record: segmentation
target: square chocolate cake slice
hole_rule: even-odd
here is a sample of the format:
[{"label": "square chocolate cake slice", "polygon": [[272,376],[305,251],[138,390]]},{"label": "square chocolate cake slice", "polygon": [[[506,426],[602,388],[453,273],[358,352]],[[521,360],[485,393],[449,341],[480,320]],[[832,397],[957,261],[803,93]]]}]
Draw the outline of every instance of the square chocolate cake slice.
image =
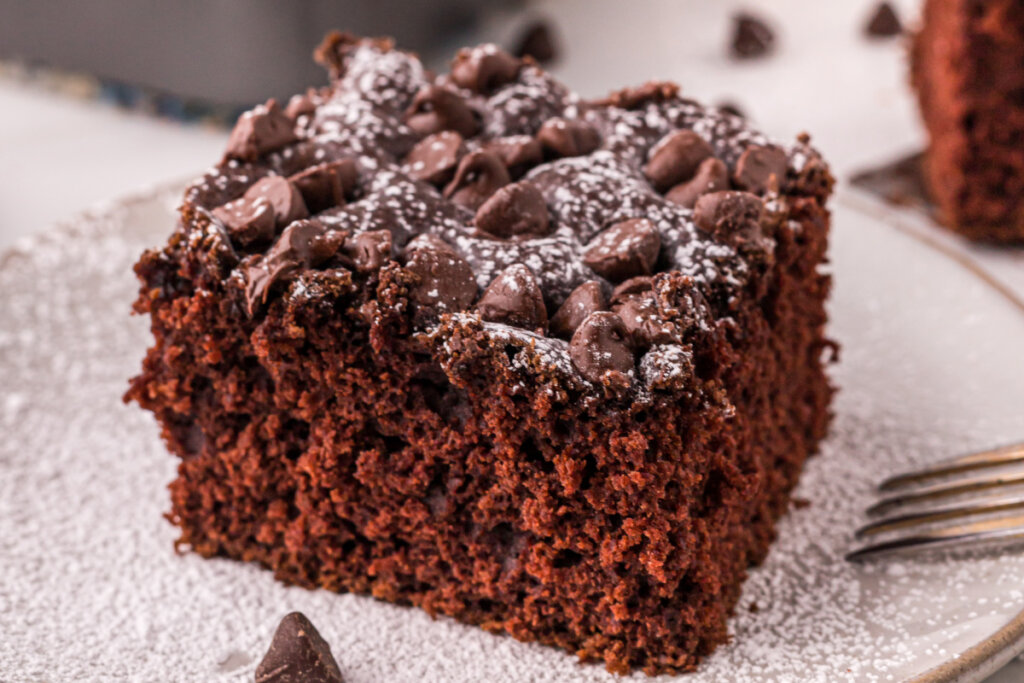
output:
[{"label": "square chocolate cake slice", "polygon": [[565,649],[621,673],[637,667],[651,673],[689,670],[727,638],[726,624],[748,567],[763,560],[804,462],[827,431],[831,390],[823,366],[831,346],[823,335],[830,280],[824,272],[831,176],[805,136],[789,146],[771,142],[740,118],[681,98],[675,85],[657,82],[585,102],[536,65],[487,45],[459,52],[448,74],[436,76],[388,42],[333,34],[316,52],[331,74],[331,86],[258,107],[240,117],[223,160],[186,190],[178,227],[164,248],[146,253],[135,268],[143,284],[136,311],[150,315],[155,342],[126,396],[156,414],[169,448],[180,460],[170,514],[184,549],[263,564],[288,583],[366,594]]}]

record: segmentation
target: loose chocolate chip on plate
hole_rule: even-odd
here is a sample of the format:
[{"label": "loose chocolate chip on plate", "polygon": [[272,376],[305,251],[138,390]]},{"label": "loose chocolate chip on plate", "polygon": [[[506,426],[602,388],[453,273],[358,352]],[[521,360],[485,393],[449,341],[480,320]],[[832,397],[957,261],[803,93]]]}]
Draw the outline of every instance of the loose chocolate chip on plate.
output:
[{"label": "loose chocolate chip on plate", "polygon": [[747,192],[725,191],[707,194],[698,199],[694,209],[694,219],[698,228],[704,232],[726,241],[733,235],[744,235],[760,229],[760,224],[763,217],[764,207],[762,200],[757,196]]},{"label": "loose chocolate chip on plate", "polygon": [[897,36],[903,34],[903,29],[902,24],[892,5],[888,2],[881,2],[875,9],[872,15],[864,28],[865,35],[872,38],[885,38]]},{"label": "loose chocolate chip on plate", "polygon": [[600,233],[589,243],[583,254],[583,262],[595,272],[610,280],[618,282],[634,276],[651,273],[656,262],[661,243],[660,235],[655,226],[650,220],[643,218],[635,218],[616,223]]},{"label": "loose chocolate chip on plate", "polygon": [[553,61],[558,58],[559,51],[552,27],[547,21],[536,21],[525,28],[518,39],[516,48],[513,52],[518,58],[529,57],[542,65]]},{"label": "loose chocolate chip on plate", "polygon": [[476,227],[491,235],[502,238],[508,238],[521,235],[544,236],[549,232],[550,222],[547,205],[541,192],[532,182],[521,181],[500,188],[480,206],[476,213],[475,222]]},{"label": "loose chocolate chip on plate", "polygon": [[743,59],[760,57],[769,53],[773,49],[775,38],[774,33],[766,23],[757,17],[746,13],[741,13],[733,16],[733,34],[731,49],[733,56]]},{"label": "loose chocolate chip on plate", "polygon": [[650,151],[647,163],[644,168],[645,175],[659,192],[663,192],[675,185],[692,177],[703,160],[713,156],[714,152],[710,144],[698,134],[691,130],[684,129],[673,132],[661,139]]},{"label": "loose chocolate chip on plate", "polygon": [[520,60],[492,45],[483,45],[478,47],[461,49],[452,62],[450,77],[458,86],[479,93],[487,93],[516,79],[521,64]]},{"label": "loose chocolate chip on plate", "polygon": [[266,176],[258,181],[245,192],[244,197],[253,200],[261,197],[269,200],[273,208],[277,226],[281,227],[289,224],[293,221],[306,217],[309,213],[302,195],[297,187],[287,179],[281,176]]},{"label": "loose chocolate chip on plate", "polygon": [[230,136],[226,152],[226,157],[250,161],[254,161],[264,154],[296,141],[299,139],[294,130],[294,121],[285,114],[274,99],[270,99],[266,103],[242,114],[239,118]]},{"label": "loose chocolate chip on plate", "polygon": [[492,153],[500,158],[513,178],[519,177],[532,167],[540,163],[543,159],[543,150],[540,142],[531,136],[523,135],[517,135],[489,140],[483,144],[482,149]]},{"label": "loose chocolate chip on plate", "polygon": [[719,159],[713,157],[703,160],[692,178],[671,188],[665,195],[667,200],[687,208],[693,208],[698,198],[705,194],[729,189],[729,178],[727,166]]},{"label": "loose chocolate chip on plate", "polygon": [[536,137],[543,147],[557,157],[573,157],[589,154],[598,148],[601,142],[600,135],[592,125],[579,120],[556,117],[547,120],[540,128]]},{"label": "loose chocolate chip on plate", "polygon": [[547,315],[542,293],[534,275],[525,265],[515,264],[500,272],[482,294],[475,308],[484,320],[495,322],[531,330],[543,330],[547,323]]},{"label": "loose chocolate chip on plate", "polygon": [[778,147],[753,145],[745,150],[739,158],[734,174],[734,180],[739,188],[758,194],[762,194],[770,190],[777,190],[785,179],[788,166],[788,159],[785,151]]},{"label": "loose chocolate chip on plate", "polygon": [[628,333],[621,319],[614,313],[605,311],[593,312],[586,317],[573,334],[569,346],[570,359],[582,376],[592,382],[622,387],[629,384],[628,375],[634,366],[634,357],[628,341]]},{"label": "loose chocolate chip on plate", "polygon": [[256,683],[343,683],[343,677],[329,646],[311,622],[302,613],[294,612],[284,617],[277,628],[268,651],[256,669],[255,676]]},{"label": "loose chocolate chip on plate", "polygon": [[375,230],[361,233],[348,240],[345,245],[345,252],[351,259],[356,269],[362,272],[371,272],[379,269],[391,259],[392,243],[392,233],[387,230]]},{"label": "loose chocolate chip on plate", "polygon": [[212,215],[224,224],[233,243],[243,246],[270,240],[274,235],[276,223],[275,212],[271,201],[264,197],[249,198],[243,197],[211,210]]},{"label": "loose chocolate chip on plate", "polygon": [[457,131],[443,131],[424,138],[411,149],[404,161],[404,170],[412,177],[438,186],[451,180],[459,161],[465,153],[464,139]]},{"label": "loose chocolate chip on plate", "polygon": [[440,86],[430,85],[418,91],[405,115],[405,124],[414,131],[422,135],[428,135],[445,130],[454,130],[464,137],[472,137],[479,130],[479,121],[475,113],[457,93]]},{"label": "loose chocolate chip on plate", "polygon": [[434,318],[441,313],[463,311],[472,303],[477,294],[477,287],[472,270],[468,263],[443,241],[432,235],[420,235],[406,246],[406,269],[419,277],[419,282],[410,289],[409,296],[414,309],[414,314],[420,321]]},{"label": "loose chocolate chip on plate", "polygon": [[476,210],[496,191],[510,182],[508,171],[498,157],[492,153],[478,150],[467,155],[460,161],[452,181],[445,187],[443,195],[458,204]]},{"label": "loose chocolate chip on plate", "polygon": [[353,190],[356,183],[356,164],[350,159],[346,159],[317,165],[307,169],[290,177],[290,181],[297,187],[311,213],[318,213],[335,206],[345,205],[346,198]]},{"label": "loose chocolate chip on plate", "polygon": [[550,330],[553,335],[566,339],[570,338],[583,321],[592,313],[607,309],[607,303],[601,284],[595,280],[590,280],[580,285],[573,290],[552,318],[550,322]]}]

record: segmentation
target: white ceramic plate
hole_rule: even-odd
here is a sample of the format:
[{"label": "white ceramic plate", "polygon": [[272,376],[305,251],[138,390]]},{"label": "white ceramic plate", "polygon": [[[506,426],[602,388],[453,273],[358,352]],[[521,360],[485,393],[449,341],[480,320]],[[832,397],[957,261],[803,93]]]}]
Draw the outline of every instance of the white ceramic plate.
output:
[{"label": "white ceramic plate", "polygon": [[[172,188],[119,203],[24,245],[0,259],[0,611],[0,678],[7,680],[249,680],[280,616],[294,609],[307,613],[333,647],[348,681],[611,681],[615,678],[566,654],[364,598],[283,587],[258,567],[173,554],[174,529],[162,518],[175,462],[163,449],[151,417],[119,400],[149,341],[144,320],[127,317],[136,286],[129,268],[143,247],[160,243],[169,231],[178,190]],[[751,573],[732,626],[734,638],[685,681],[846,680],[977,680],[1019,650],[1024,606],[1024,554],[851,566],[841,559],[881,476],[935,459],[1024,437],[1024,317],[970,272],[935,250],[861,212],[841,199],[836,205],[833,257],[835,278],[831,334],[843,344],[832,434],[808,468],[797,493],[811,504],[788,515],[766,564]]]}]

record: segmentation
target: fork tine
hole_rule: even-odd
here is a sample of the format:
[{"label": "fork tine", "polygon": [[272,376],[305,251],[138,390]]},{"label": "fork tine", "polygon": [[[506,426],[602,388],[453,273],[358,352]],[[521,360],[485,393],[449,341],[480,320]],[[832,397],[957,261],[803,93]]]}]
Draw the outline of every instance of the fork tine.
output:
[{"label": "fork tine", "polygon": [[846,561],[857,562],[897,554],[909,554],[929,550],[964,548],[997,541],[1005,543],[1016,541],[1024,541],[1024,514],[1016,516],[961,525],[939,530],[925,532],[912,536],[866,546],[846,554]]},{"label": "fork tine", "polygon": [[1024,462],[1024,443],[1020,443],[958,457],[940,462],[933,466],[917,471],[896,475],[885,480],[879,486],[879,491],[890,491],[933,478],[972,470],[998,466],[1018,462]]},{"label": "fork tine", "polygon": [[1024,508],[1024,496],[1010,498],[1001,498],[982,503],[942,508],[938,509],[889,517],[864,525],[855,532],[855,537],[859,539],[890,531],[936,522],[1010,510]]},{"label": "fork tine", "polygon": [[982,491],[1000,487],[1024,484],[1024,474],[980,477],[924,487],[907,493],[898,494],[885,498],[868,508],[867,515],[878,516],[897,508],[913,504],[946,498],[958,495]]}]

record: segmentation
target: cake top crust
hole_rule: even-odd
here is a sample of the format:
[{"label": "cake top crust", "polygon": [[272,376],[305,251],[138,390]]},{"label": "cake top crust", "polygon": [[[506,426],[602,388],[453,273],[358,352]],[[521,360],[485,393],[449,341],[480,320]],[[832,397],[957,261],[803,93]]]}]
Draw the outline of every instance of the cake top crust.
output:
[{"label": "cake top crust", "polygon": [[331,85],[293,97],[284,107],[272,100],[240,116],[222,161],[186,190],[184,210],[196,216],[184,229],[214,236],[233,257],[228,279],[243,288],[249,316],[260,316],[271,301],[309,291],[304,282],[312,271],[348,272],[371,281],[390,269],[401,269],[409,283],[405,301],[414,331],[450,334],[453,324],[473,319],[494,339],[515,338],[575,383],[618,391],[639,385],[647,390],[687,374],[692,338],[728,318],[738,296],[771,267],[777,231],[797,229],[785,221],[787,202],[804,196],[823,202],[831,187],[827,168],[804,136],[785,147],[754,131],[743,118],[681,97],[673,83],[653,83],[617,92],[600,101],[583,101],[528,58],[519,60],[489,44],[459,51],[448,74],[433,75],[414,55],[395,49],[389,41],[330,34],[315,54],[331,73]]}]

